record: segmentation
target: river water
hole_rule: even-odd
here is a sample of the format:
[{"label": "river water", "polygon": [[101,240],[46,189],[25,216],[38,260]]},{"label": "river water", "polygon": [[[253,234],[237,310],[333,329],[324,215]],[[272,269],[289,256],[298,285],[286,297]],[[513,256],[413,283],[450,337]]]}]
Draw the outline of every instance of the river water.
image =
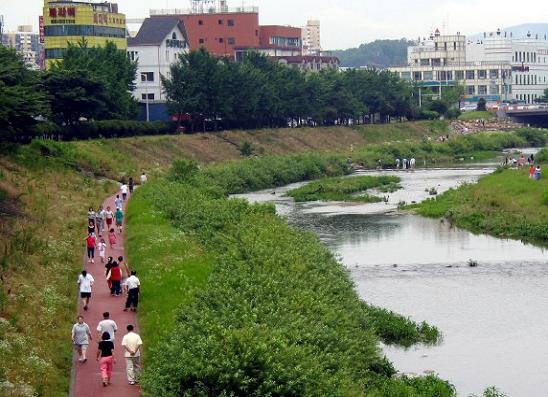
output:
[{"label": "river water", "polygon": [[[401,176],[403,189],[390,195],[387,203],[365,204],[331,203],[295,203],[283,194],[302,183],[238,196],[253,202],[272,202],[291,225],[315,232],[349,270],[361,297],[371,303],[437,326],[443,332],[443,341],[437,346],[415,346],[407,350],[384,346],[386,355],[402,373],[422,375],[434,371],[455,385],[460,396],[478,393],[493,385],[513,397],[548,395],[548,254],[545,250],[513,240],[504,240],[459,230],[442,221],[397,212],[397,204],[402,201],[409,202],[425,200],[430,195],[425,190],[435,187],[439,193],[463,183],[471,183],[494,170],[493,166],[478,165],[463,168],[418,170],[414,172],[386,171],[385,175]],[[468,267],[469,260],[478,261],[478,267]],[[361,173],[375,175],[380,172]]]}]

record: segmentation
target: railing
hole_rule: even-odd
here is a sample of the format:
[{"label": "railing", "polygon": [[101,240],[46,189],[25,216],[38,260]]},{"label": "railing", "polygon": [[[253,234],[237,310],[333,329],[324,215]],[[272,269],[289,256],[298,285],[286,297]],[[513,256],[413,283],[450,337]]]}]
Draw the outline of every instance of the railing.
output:
[{"label": "railing", "polygon": [[215,7],[203,8],[203,10],[185,9],[150,9],[150,16],[171,15],[203,14],[209,14],[226,13],[230,14],[239,13],[259,13],[259,7],[249,6],[244,6],[242,7],[221,7],[219,8]]}]

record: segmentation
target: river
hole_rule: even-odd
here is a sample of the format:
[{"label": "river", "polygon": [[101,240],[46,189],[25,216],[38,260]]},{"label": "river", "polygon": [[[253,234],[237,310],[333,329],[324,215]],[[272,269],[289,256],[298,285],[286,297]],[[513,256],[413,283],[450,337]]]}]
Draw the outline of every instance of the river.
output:
[{"label": "river", "polygon": [[[370,303],[437,326],[443,332],[443,341],[437,346],[415,346],[409,349],[383,346],[386,355],[402,373],[422,375],[433,371],[454,384],[460,397],[473,393],[481,394],[484,389],[494,385],[512,397],[541,396],[548,390],[548,371],[544,366],[548,364],[548,255],[545,250],[513,240],[506,240],[472,233],[452,227],[446,222],[397,212],[397,204],[402,201],[409,202],[425,200],[430,195],[425,190],[435,187],[439,193],[463,183],[471,183],[494,170],[493,165],[478,165],[459,168],[418,170],[414,172],[388,171],[381,174],[401,176],[403,189],[390,195],[388,203],[364,204],[332,203],[295,203],[283,194],[303,183],[238,196],[253,202],[272,202],[291,225],[316,233],[349,270],[359,295]],[[478,267],[468,267],[468,260],[478,261]],[[360,174],[376,175],[380,172],[365,172]]]}]

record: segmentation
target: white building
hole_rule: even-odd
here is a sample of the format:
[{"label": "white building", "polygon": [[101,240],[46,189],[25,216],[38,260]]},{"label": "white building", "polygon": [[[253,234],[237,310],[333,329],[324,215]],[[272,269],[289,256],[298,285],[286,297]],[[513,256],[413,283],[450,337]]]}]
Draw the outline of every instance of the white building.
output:
[{"label": "white building", "polygon": [[309,20],[302,30],[303,55],[320,55],[322,50],[321,43],[321,26],[319,20]]},{"label": "white building", "polygon": [[32,25],[19,25],[16,32],[11,32],[3,33],[1,44],[7,47],[14,48],[23,58],[26,65],[34,69],[38,69],[40,64],[40,55],[42,46],[40,42],[39,34],[34,32]]},{"label": "white building", "polygon": [[188,41],[186,31],[183,23],[178,17],[154,17],[145,19],[136,37],[128,39],[128,55],[131,60],[137,61],[138,65],[136,88],[133,93],[134,97],[141,103],[154,104],[163,104],[165,109],[166,97],[162,85],[160,75],[168,76],[171,64],[177,61],[179,55],[188,51]]},{"label": "white building", "polygon": [[523,39],[514,38],[504,32],[486,33],[484,38],[475,42],[469,41],[462,35],[442,35],[438,31],[428,39],[408,49],[408,66],[391,68],[392,71],[398,73],[401,78],[414,81],[420,87],[431,88],[436,95],[446,86],[460,84],[465,87],[465,99],[473,103],[482,98],[493,102],[514,101],[533,103],[535,99],[543,96],[543,92],[548,86],[548,40],[530,35]]}]

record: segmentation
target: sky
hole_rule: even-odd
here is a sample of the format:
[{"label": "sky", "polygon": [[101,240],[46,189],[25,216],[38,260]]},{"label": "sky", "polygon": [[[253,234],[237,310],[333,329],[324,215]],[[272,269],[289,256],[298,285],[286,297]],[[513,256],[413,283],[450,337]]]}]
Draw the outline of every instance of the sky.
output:
[{"label": "sky", "polygon": [[[522,4],[513,0],[344,0],[243,0],[244,5],[254,5],[260,8],[260,24],[304,25],[307,19],[317,19],[321,20],[322,38],[322,46],[326,49],[342,49],[357,46],[362,43],[384,38],[391,39],[425,37],[438,27],[443,33],[453,33],[472,34],[525,23],[548,22],[548,0],[530,0]],[[41,13],[43,0],[0,0],[0,15],[4,15],[7,30],[15,30],[17,25],[32,24],[37,29],[38,17]],[[147,16],[150,8],[189,8],[189,0],[117,0],[120,10],[130,18],[143,18]],[[242,6],[242,0],[228,0],[231,7]]]}]

